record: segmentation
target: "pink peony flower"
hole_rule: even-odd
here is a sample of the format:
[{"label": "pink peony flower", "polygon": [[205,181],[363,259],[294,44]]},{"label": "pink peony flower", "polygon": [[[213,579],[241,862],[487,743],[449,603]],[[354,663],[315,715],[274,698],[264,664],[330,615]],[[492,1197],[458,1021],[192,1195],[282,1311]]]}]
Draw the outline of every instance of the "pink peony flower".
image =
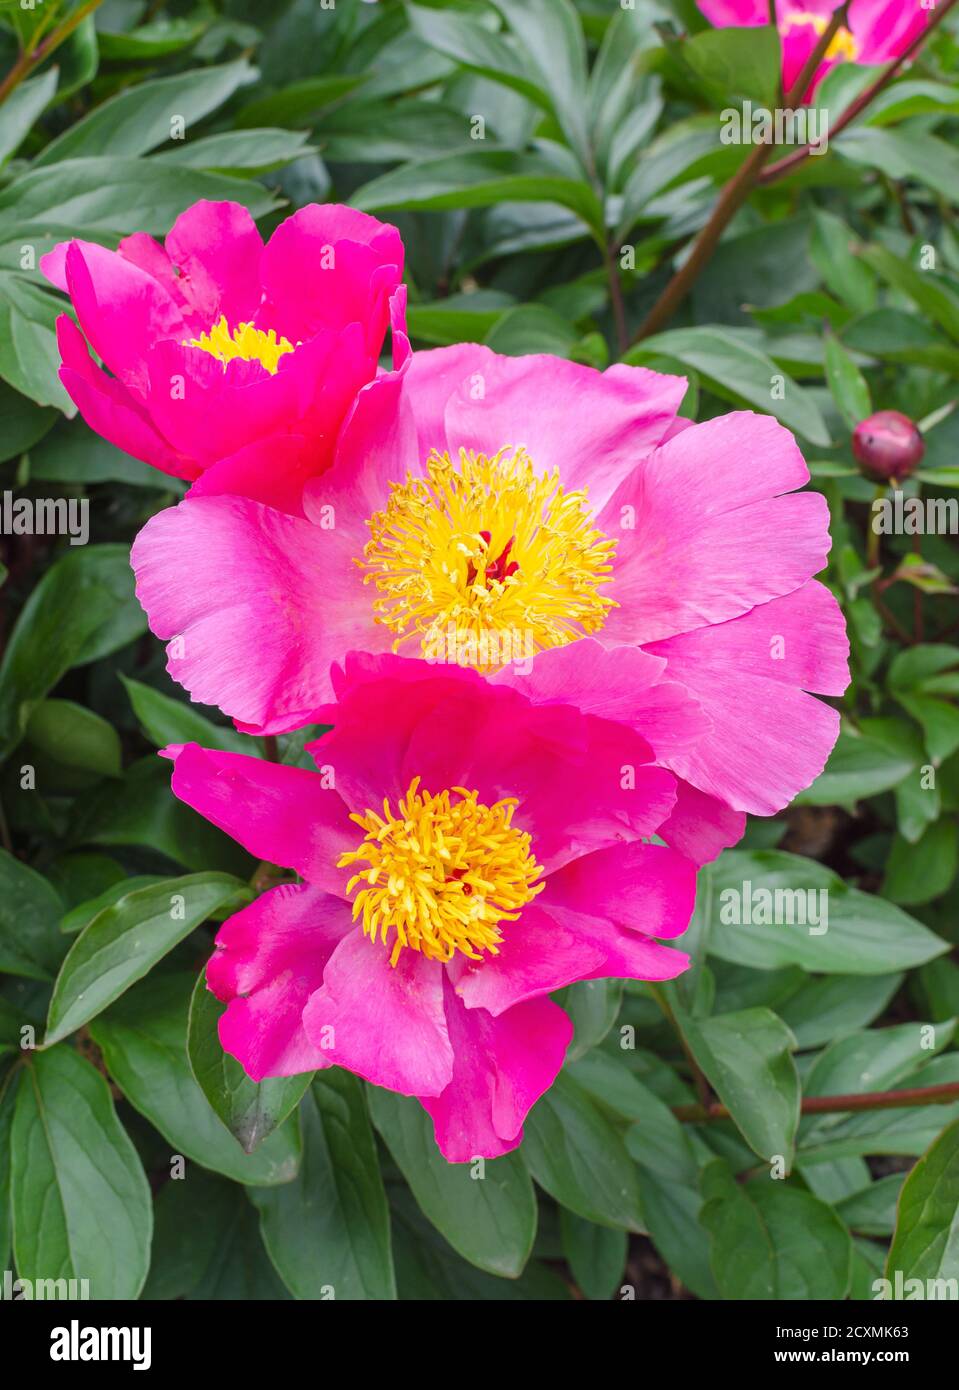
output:
[{"label": "pink peony flower", "polygon": [[[218,705],[245,728],[278,731],[301,727],[331,695],[330,668],[347,650],[389,651],[475,667],[501,683],[576,700],[582,710],[631,723],[651,741],[659,761],[698,791],[705,839],[743,824],[723,808],[772,814],[819,774],[838,734],[838,714],[805,692],[839,695],[847,685],[847,643],[839,606],[812,577],[823,567],[829,547],[827,506],[820,494],[797,492],[809,475],[791,434],[771,418],[741,411],[694,426],[675,417],[686,386],[683,379],[620,365],[605,372],[543,356],[508,358],[470,344],[417,354],[397,373],[366,388],[340,438],[332,468],[305,488],[302,518],[233,495],[193,495],[150,520],[132,547],[138,594],[156,635],[171,641],[167,670],[200,702]],[[250,446],[247,465],[265,469],[280,453],[295,461],[308,455],[309,442],[289,436]],[[651,706],[675,704],[677,692],[685,701],[682,723],[650,717]],[[586,640],[593,657],[582,663],[570,653]],[[703,860],[717,851],[703,842],[688,851]]]},{"label": "pink peony flower", "polygon": [[[878,64],[898,57],[926,26],[930,12],[916,0],[853,0],[849,13],[849,27],[840,26],[802,99],[808,103],[822,78],[839,62],[850,61],[865,64]],[[783,51],[783,85],[786,92],[792,88],[839,4],[839,0],[776,0],[778,25]],[[769,21],[768,0],[697,0],[698,8],[715,27],[766,25]]]},{"label": "pink peony flower", "polygon": [[[169,474],[192,480],[257,439],[294,431],[310,446],[302,468],[316,474],[330,461],[338,430],[359,389],[374,378],[387,324],[392,318],[394,354],[400,363],[407,352],[402,242],[396,228],[347,207],[309,205],[282,222],[265,246],[248,210],[238,204],[201,201],[179,216],[162,247],[144,233],[124,238],[116,252],[79,240],[62,243],[40,261],[48,280],[70,295],[80,328],[66,314],[58,320],[62,383],[92,428],[119,447]],[[233,469],[234,490],[282,505],[295,505],[303,482],[271,467],[254,474]],[[97,353],[110,375],[94,365],[87,344]]]},{"label": "pink peony flower", "polygon": [[[433,1118],[438,1146],[451,1162],[501,1155],[520,1144],[525,1114],[556,1077],[573,1030],[568,1016],[545,996],[573,982],[608,977],[667,981],[688,968],[688,956],[658,941],[684,932],[695,901],[695,866],[672,846],[643,842],[682,820],[673,775],[651,765],[651,746],[634,730],[547,698],[540,703],[470,672],[387,655],[359,655],[334,672],[336,703],[317,714],[335,727],[310,747],[320,771],[303,770],[189,745],[164,750],[174,761],[173,792],[259,857],[292,868],[304,881],[272,889],[222,925],[207,975],[210,989],[229,1005],[220,1022],[220,1042],[255,1081],[339,1064],[379,1086],[417,1097]],[[588,680],[592,654],[585,642],[568,653],[572,684]]]}]

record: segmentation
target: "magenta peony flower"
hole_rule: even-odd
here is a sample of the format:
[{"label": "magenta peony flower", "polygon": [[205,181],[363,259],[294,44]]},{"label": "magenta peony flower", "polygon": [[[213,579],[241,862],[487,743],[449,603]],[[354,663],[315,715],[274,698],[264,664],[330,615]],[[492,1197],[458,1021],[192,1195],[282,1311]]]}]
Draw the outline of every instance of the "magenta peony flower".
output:
[{"label": "magenta peony flower", "polygon": [[[220,1022],[220,1042],[254,1080],[340,1065],[385,1088],[417,1097],[433,1118],[438,1146],[452,1162],[501,1155],[520,1144],[526,1112],[556,1078],[573,1031],[567,1015],[546,995],[575,981],[604,977],[669,980],[688,968],[688,957],[654,939],[676,937],[686,929],[695,899],[695,866],[673,846],[642,842],[655,832],[668,841],[683,820],[673,775],[650,764],[650,745],[632,729],[544,697],[541,703],[466,671],[388,655],[359,655],[334,672],[336,703],[317,714],[335,727],[311,746],[318,773],[189,745],[164,750],[174,761],[173,792],[257,856],[294,869],[304,881],[275,888],[223,924],[206,978],[213,993],[230,1004]],[[584,642],[569,653],[571,682],[589,682],[592,654]]]},{"label": "magenta peony flower", "polygon": [[[866,64],[882,63],[899,56],[926,26],[930,12],[916,0],[853,0],[849,13],[849,28],[840,27],[802,100],[808,102],[822,78],[839,62],[850,61]],[[784,90],[788,92],[796,81],[837,8],[840,0],[777,0],[778,27],[782,42]],[[766,25],[769,21],[768,0],[697,0],[698,8],[715,27]]]},{"label": "magenta peony flower", "polygon": [[[310,447],[302,463],[306,474],[319,473],[330,461],[337,432],[359,389],[374,377],[387,325],[392,317],[394,353],[400,362],[407,352],[402,243],[397,229],[353,209],[335,205],[305,207],[280,224],[265,247],[249,212],[239,204],[202,201],[180,215],[162,247],[144,233],[125,238],[115,253],[83,240],[62,243],[40,261],[47,278],[71,297],[81,329],[65,314],[58,322],[62,383],[91,427],[117,446],[169,474],[193,480],[219,460],[268,435],[296,431]],[[233,491],[290,506],[303,486],[279,471],[265,468],[257,475],[233,473]],[[111,374],[93,364],[87,342]]]},{"label": "magenta peony flower", "polygon": [[[157,636],[170,640],[168,670],[198,701],[218,705],[245,728],[278,731],[301,727],[331,695],[329,668],[349,650],[388,651],[473,667],[504,683],[574,696],[583,711],[632,722],[651,741],[659,761],[701,793],[704,823],[716,824],[722,802],[740,812],[774,813],[820,772],[838,733],[838,714],[805,692],[840,694],[848,681],[846,639],[840,609],[827,590],[810,579],[823,567],[829,546],[827,503],[819,494],[797,492],[809,475],[791,434],[771,418],[741,411],[697,425],[676,418],[684,379],[620,365],[605,372],[541,355],[510,359],[470,344],[415,355],[403,369],[367,387],[341,436],[333,466],[305,488],[301,518],[238,496],[207,496],[213,469],[183,502],[151,519],[132,547],[138,594]],[[294,473],[309,456],[308,440],[265,440],[245,451],[246,467],[264,470],[280,456]],[[647,720],[650,703],[676,693],[696,707],[683,740]],[[592,661],[570,663],[568,650],[589,638]]]}]

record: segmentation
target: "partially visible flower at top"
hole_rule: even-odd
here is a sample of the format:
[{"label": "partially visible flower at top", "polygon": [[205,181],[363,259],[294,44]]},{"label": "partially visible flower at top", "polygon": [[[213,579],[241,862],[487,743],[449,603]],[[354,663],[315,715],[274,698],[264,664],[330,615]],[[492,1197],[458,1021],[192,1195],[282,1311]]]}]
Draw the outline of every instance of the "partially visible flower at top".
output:
[{"label": "partially visible flower at top", "polygon": [[[840,26],[801,100],[809,103],[822,78],[839,62],[848,61],[864,64],[878,64],[898,57],[925,27],[931,13],[916,0],[852,0],[849,12],[849,27]],[[777,21],[782,43],[784,92],[790,92],[838,7],[840,0],[776,0]],[[769,21],[768,0],[697,0],[698,8],[716,28],[766,25]]]},{"label": "partially visible flower at top", "polygon": [[[501,1155],[520,1144],[525,1115],[559,1072],[573,1030],[569,1018],[547,995],[576,981],[607,978],[670,980],[688,968],[688,956],[659,942],[685,932],[695,899],[695,866],[669,843],[682,816],[673,775],[650,764],[650,744],[625,726],[581,713],[561,699],[539,703],[468,672],[387,655],[353,655],[335,676],[337,702],[318,713],[333,729],[309,747],[319,772],[189,745],[164,750],[174,761],[173,792],[258,857],[294,869],[304,881],[273,888],[222,925],[207,972],[209,988],[229,1005],[218,1024],[221,1043],[255,1081],[339,1065],[379,1086],[418,1098],[433,1118],[438,1146],[452,1163]],[[655,833],[667,844],[644,843]]]},{"label": "partially visible flower at top", "polygon": [[[819,774],[838,734],[838,713],[805,692],[839,695],[848,681],[846,639],[840,606],[813,577],[824,566],[830,543],[826,499],[801,489],[810,476],[792,435],[773,418],[740,411],[695,425],[676,416],[686,381],[621,364],[604,372],[547,356],[501,357],[484,346],[467,344],[414,354],[402,374],[389,374],[367,388],[343,432],[332,467],[304,489],[304,519],[234,496],[193,496],[151,518],[133,545],[137,592],[157,636],[170,640],[168,671],[201,703],[215,704],[248,729],[278,732],[303,726],[330,696],[330,666],[350,650],[387,651],[472,666],[499,682],[560,691],[586,711],[631,722],[652,742],[659,761],[695,788],[738,812],[774,813]],[[303,442],[288,436],[244,450],[247,468],[300,470]],[[696,707],[678,739],[675,724],[649,726],[649,705],[669,701],[679,686]],[[570,654],[583,642],[608,660],[570,663]]]},{"label": "partially visible flower at top", "polygon": [[[80,328],[66,314],[58,320],[62,383],[90,426],[120,448],[174,476],[192,480],[251,441],[296,430],[310,446],[302,464],[307,475],[318,473],[330,462],[337,433],[360,388],[374,378],[387,327],[392,320],[394,357],[401,362],[410,349],[405,334],[405,288],[401,286],[403,247],[397,228],[342,205],[307,205],[280,224],[265,246],[249,211],[237,203],[199,201],[178,217],[162,246],[143,232],[124,238],[115,252],[81,240],[62,243],[40,261],[46,278],[70,295]],[[234,491],[295,508],[298,481],[284,474],[278,485],[267,470],[234,481]],[[110,374],[95,366],[87,346],[95,351]]]}]

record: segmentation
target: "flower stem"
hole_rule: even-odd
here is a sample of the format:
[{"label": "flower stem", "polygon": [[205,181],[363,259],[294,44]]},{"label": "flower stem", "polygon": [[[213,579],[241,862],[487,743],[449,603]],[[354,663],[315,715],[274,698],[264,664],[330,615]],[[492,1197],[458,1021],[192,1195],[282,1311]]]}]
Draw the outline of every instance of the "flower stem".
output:
[{"label": "flower stem", "polygon": [[[932,1086],[861,1094],[807,1097],[801,1103],[801,1114],[836,1113],[885,1109],[908,1108],[959,1101],[959,1081]],[[673,1107],[673,1114],[681,1121],[692,1123],[707,1123],[731,1118],[729,1108],[717,1102],[706,1104],[692,1104]]]},{"label": "flower stem", "polygon": [[62,24],[34,46],[22,52],[0,85],[0,104],[2,104],[17,86],[48,58],[80,25],[86,17],[98,8],[103,0],[89,0],[70,15]]},{"label": "flower stem", "polygon": [[[638,342],[658,331],[673,315],[710,259],[728,223],[746,200],[758,180],[763,168],[775,149],[775,145],[757,144],[737,171],[724,187],[709,219],[694,242],[690,254],[673,277],[645,319],[633,341]],[[846,22],[849,0],[845,0],[836,10],[785,99],[785,106],[790,109],[803,95],[840,27]]]},{"label": "flower stem", "polygon": [[[884,70],[841,115],[829,134],[833,140],[865,110],[880,92],[893,80],[901,68],[926,41],[936,27],[954,7],[959,0],[941,0],[928,23],[897,58],[893,59]],[[810,155],[812,146],[808,145],[793,152],[761,172],[758,182],[763,185],[773,182],[789,173]]]}]

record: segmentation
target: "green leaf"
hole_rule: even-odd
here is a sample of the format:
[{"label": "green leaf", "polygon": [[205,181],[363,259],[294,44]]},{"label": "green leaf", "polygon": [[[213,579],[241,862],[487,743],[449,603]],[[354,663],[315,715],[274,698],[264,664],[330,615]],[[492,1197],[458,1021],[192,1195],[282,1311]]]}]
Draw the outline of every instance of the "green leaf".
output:
[{"label": "green leaf", "polygon": [[[886,1267],[886,1278],[894,1279],[900,1272],[903,1279],[938,1280],[959,1280],[959,1120],[946,1128],[933,1145],[922,1157],[905,1180],[899,1200],[895,1232]],[[927,1282],[925,1288],[925,1297],[934,1297]]]},{"label": "green leaf", "polygon": [[[172,1300],[190,1295],[218,1259],[220,1250],[230,1248],[233,1230],[242,1220],[247,1203],[242,1187],[206,1172],[203,1168],[190,1163],[182,1177],[167,1181],[156,1195],[154,1206],[154,1232],[149,1276],[142,1294],[144,1300]],[[263,1251],[263,1264],[269,1264]]]},{"label": "green leaf", "polygon": [[498,0],[498,7],[518,40],[524,65],[537,71],[550,98],[553,114],[585,170],[589,168],[592,156],[586,125],[586,48],[580,17],[571,0],[527,0],[520,6]]},{"label": "green leaf", "polygon": [[405,1177],[423,1214],[463,1258],[487,1272],[514,1279],[521,1274],[532,1248],[537,1218],[536,1203],[530,1178],[517,1154],[465,1164],[449,1164],[438,1151],[430,1118],[416,1100],[372,1087],[368,1094],[373,1122]]},{"label": "green leaf", "polygon": [[14,88],[5,100],[3,108],[3,128],[0,134],[0,163],[14,153],[56,93],[59,69],[53,67]]},{"label": "green leaf", "polygon": [[163,16],[124,33],[113,33],[103,30],[99,31],[99,42],[102,55],[110,60],[153,60],[191,46],[202,34],[206,26],[204,21],[182,17],[172,18]]},{"label": "green leaf", "polygon": [[807,978],[799,989],[777,1007],[777,1012],[795,1036],[800,1050],[823,1045],[865,1026],[883,1012],[903,980],[902,972],[888,975],[857,976],[833,975],[820,978]]},{"label": "green leaf", "polygon": [[137,1298],[148,1271],[152,1223],[150,1189],[136,1150],[115,1114],[108,1086],[92,1065],[70,1049],[63,1047],[33,1056],[21,1079],[11,1137],[12,1189],[15,1258],[19,1275],[30,1280],[89,1280],[89,1297],[100,1300],[128,1300]]},{"label": "green leaf", "polygon": [[781,43],[777,29],[769,25],[747,28],[735,27],[707,29],[689,38],[682,44],[682,61],[691,68],[697,80],[724,102],[745,98],[768,109],[775,109],[782,104],[780,100]]},{"label": "green leaf", "polygon": [[899,834],[894,837],[882,886],[883,894],[898,904],[915,905],[926,903],[946,893],[955,878],[959,864],[959,825],[945,818],[930,825],[917,841],[912,843]]},{"label": "green leaf", "polygon": [[532,64],[526,60],[526,54],[512,44],[502,35],[466,15],[409,3],[406,8],[412,30],[429,46],[472,71],[510,88],[546,110],[552,110],[552,104],[544,87],[542,77],[536,82],[530,75]]},{"label": "green leaf", "polygon": [[48,880],[4,850],[0,850],[0,971],[37,980],[53,979],[63,951],[63,942],[57,926],[64,904]]},{"label": "green leaf", "polygon": [[308,132],[296,132],[279,129],[249,129],[231,131],[179,144],[155,154],[152,158],[185,167],[230,173],[242,171],[253,175],[279,168],[310,152]]},{"label": "green leaf", "polygon": [[825,368],[827,382],[837,406],[846,424],[851,429],[873,412],[869,389],[864,377],[850,355],[831,332],[825,336]]},{"label": "green leaf", "polygon": [[73,159],[95,156],[125,157],[143,155],[172,139],[171,119],[178,116],[189,129],[219,107],[242,86],[254,80],[255,71],[244,58],[233,62],[135,84],[103,102],[49,143],[33,164],[34,169]]},{"label": "green leaf", "polygon": [[27,722],[25,735],[31,749],[69,769],[98,776],[119,776],[121,772],[121,746],[119,736],[111,724],[88,708],[68,700],[44,699],[33,709]]},{"label": "green leaf", "polygon": [[[748,339],[742,338],[741,331],[721,326],[703,326],[694,328],[669,330],[649,337],[628,352],[623,360],[632,365],[643,365],[649,358],[665,355],[696,371],[713,392],[736,403],[746,403],[774,416],[785,425],[819,447],[830,447],[829,433],[818,407],[813,399]],[[773,395],[773,389],[780,377],[783,385],[783,400]]]},{"label": "green leaf", "polygon": [[595,235],[602,235],[603,211],[596,194],[586,182],[558,174],[539,160],[502,151],[478,151],[465,156],[445,156],[404,165],[366,184],[352,196],[352,204],[364,212],[375,213],[393,209],[432,210],[484,207],[510,201],[558,203],[574,212]]},{"label": "green leaf", "polygon": [[722,1296],[728,1299],[814,1300],[844,1298],[851,1278],[852,1243],[848,1232],[832,1208],[811,1194],[765,1176],[740,1186],[735,1181],[727,1165],[717,1158],[704,1169],[702,1222],[712,1236],[712,1265]]},{"label": "green leaf", "polygon": [[181,211],[200,199],[235,201],[245,206],[258,218],[278,206],[272,194],[255,182],[140,159],[102,156],[73,159],[27,172],[0,190],[0,237],[16,233],[16,227],[27,219],[72,225],[80,236],[100,231],[121,235],[138,231],[164,236]]},{"label": "green leaf", "polygon": [[19,741],[32,710],[70,667],[100,659],[145,632],[146,619],[136,601],[128,548],[120,543],[70,549],[46,571],[21,611],[8,642],[0,670],[0,758],[5,757]]},{"label": "green leaf", "polygon": [[537,1183],[559,1203],[585,1219],[607,1226],[642,1232],[644,1227],[636,1169],[617,1130],[586,1094],[567,1074],[563,1073],[528,1115],[521,1155]]},{"label": "green leaf", "polygon": [[856,733],[843,729],[823,771],[813,784],[797,798],[800,804],[820,805],[847,804],[879,794],[896,786],[914,770],[920,760],[921,750],[905,746],[902,741],[865,733]]},{"label": "green leaf", "polygon": [[[726,851],[715,864],[710,879],[711,922],[709,953],[734,963],[771,971],[793,963],[807,970],[854,975],[881,975],[925,963],[948,950],[948,944],[889,902],[851,887],[832,871],[810,859],[777,851]],[[818,895],[814,902],[827,904],[828,920],[824,933],[801,922],[802,906],[795,896],[797,889],[803,896],[810,891]],[[766,903],[771,903],[776,921],[757,921]],[[777,890],[781,894],[779,913],[775,908]]]},{"label": "green leaf", "polygon": [[206,748],[262,756],[262,744],[247,735],[240,734],[232,726],[213,724],[187,702],[164,694],[153,688],[120,673],[120,678],[130,698],[131,705],[145,735],[158,749],[173,744],[195,742]]},{"label": "green leaf", "polygon": [[626,1231],[610,1229],[585,1220],[564,1208],[560,1208],[560,1220],[564,1254],[578,1285],[588,1299],[605,1301],[611,1298],[621,1284],[626,1264],[628,1237]]},{"label": "green leaf", "polygon": [[304,1149],[303,1160],[296,1180],[282,1187],[254,1190],[250,1196],[260,1212],[262,1235],[271,1260],[294,1296],[301,1299],[380,1300],[396,1298],[388,1207],[380,1173],[375,1141],[366,1108],[363,1083],[353,1075],[334,1067],[317,1074],[301,1105]]},{"label": "green leaf", "polygon": [[104,784],[92,791],[76,812],[69,831],[71,843],[107,846],[147,846],[185,868],[201,871],[214,868],[249,879],[255,863],[239,845],[174,796],[170,788],[170,764],[154,755],[137,762],[127,769],[121,782]]},{"label": "green leaf", "polygon": [[886,176],[899,180],[917,180],[955,205],[959,176],[959,153],[948,143],[910,124],[893,130],[860,126],[844,131],[839,149],[844,157],[856,163],[876,169]]},{"label": "green leaf", "polygon": [[159,960],[217,910],[230,903],[252,899],[252,893],[241,880],[219,873],[200,873],[155,884],[126,894],[96,915],[72,944],[58,975],[49,1007],[45,1047],[59,1041],[88,1022],[148,973]]},{"label": "green leaf", "polygon": [[769,1161],[781,1156],[788,1171],[792,1164],[800,1112],[800,1082],[792,1052],[797,1043],[787,1026],[770,1009],[759,1007],[697,1021],[683,1014],[678,1015],[683,1034],[701,1070],[727,1108],[744,1138],[760,1157]]},{"label": "green leaf", "polygon": [[172,876],[152,875],[135,875],[127,878],[121,869],[119,879],[111,884],[98,895],[79,903],[61,918],[60,930],[63,935],[76,935],[94,919],[102,910],[115,904],[122,898],[133,891],[159,883],[172,881]]},{"label": "green leaf", "polygon": [[307,1072],[296,1076],[267,1079],[258,1084],[248,1077],[239,1063],[224,1051],[218,1035],[218,1023],[226,1008],[210,991],[206,985],[205,972],[201,972],[193,992],[188,1027],[187,1049],[192,1072],[213,1109],[248,1154],[282,1123],[297,1105],[310,1083],[312,1072]]},{"label": "green leaf", "polygon": [[64,306],[52,295],[31,282],[24,274],[0,271],[0,376],[13,387],[40,405],[56,407],[72,414],[74,407],[58,379],[59,355],[56,345],[55,324]]},{"label": "green leaf", "polygon": [[924,316],[939,324],[954,341],[959,341],[959,294],[951,289],[947,281],[930,270],[919,270],[900,257],[895,256],[882,246],[870,246],[863,252],[864,257],[882,276],[889,284],[912,299]]},{"label": "green leaf", "polygon": [[0,380],[0,463],[30,449],[49,432],[59,417],[56,411],[50,408],[41,408],[8,385],[5,381]]},{"label": "green leaf", "polygon": [[186,1155],[201,1165],[247,1185],[270,1185],[291,1181],[299,1168],[301,1142],[295,1114],[252,1153],[246,1155],[211,1107],[191,1074],[186,1051],[187,1019],[194,976],[177,974],[158,977],[139,983],[92,1023],[90,1030],[124,1096],[172,1144],[174,1153]]},{"label": "green leaf", "polygon": [[875,277],[854,251],[855,236],[846,223],[833,213],[818,209],[814,213],[813,231],[808,252],[824,283],[834,295],[856,313],[866,313],[875,307],[877,299]]},{"label": "green leaf", "polygon": [[9,1267],[13,1234],[11,1200],[11,1148],[10,1139],[15,1109],[17,1087],[22,1077],[22,1069],[17,1069],[0,1076],[0,1265],[5,1269]]},{"label": "green leaf", "polygon": [[54,481],[75,484],[86,484],[106,481],[119,482],[156,489],[176,486],[178,480],[169,479],[147,464],[125,453],[92,432],[87,423],[79,417],[71,421],[60,419],[57,424],[36,447],[29,450],[29,477],[32,482]]}]

